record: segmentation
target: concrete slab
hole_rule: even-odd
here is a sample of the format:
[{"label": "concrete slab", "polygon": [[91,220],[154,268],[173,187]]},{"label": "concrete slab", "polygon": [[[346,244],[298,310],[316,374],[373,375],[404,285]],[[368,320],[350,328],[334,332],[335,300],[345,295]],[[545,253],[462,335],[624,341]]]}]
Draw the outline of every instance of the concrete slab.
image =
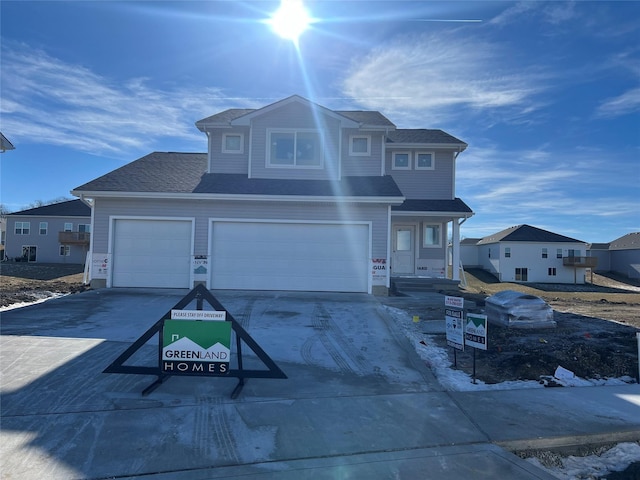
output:
[{"label": "concrete slab", "polygon": [[[568,414],[560,406],[573,399],[545,389],[533,396],[530,391],[459,393],[444,392],[409,343],[381,311],[379,301],[367,295],[263,292],[215,292],[219,300],[288,375],[288,380],[250,379],[238,399],[230,399],[236,378],[173,377],[146,398],[140,394],[156,377],[140,375],[102,374],[103,369],[188,292],[184,291],[112,290],[86,292],[29,307],[3,313],[0,340],[1,393],[0,458],[2,478],[30,479],[145,478],[163,479],[232,478],[421,478],[426,471],[432,478],[551,478],[489,442],[522,439],[534,434],[559,435],[565,431],[558,419]],[[577,402],[582,413],[595,412],[599,401],[603,410],[613,403],[613,412],[579,430],[578,414],[566,425],[569,432],[605,431],[607,422],[617,428],[632,424],[634,411],[622,390],[618,394]],[[157,339],[144,346],[131,360],[132,364],[157,365]],[[550,410],[555,421],[539,421],[546,410]],[[245,351],[248,364],[258,360]]]}]

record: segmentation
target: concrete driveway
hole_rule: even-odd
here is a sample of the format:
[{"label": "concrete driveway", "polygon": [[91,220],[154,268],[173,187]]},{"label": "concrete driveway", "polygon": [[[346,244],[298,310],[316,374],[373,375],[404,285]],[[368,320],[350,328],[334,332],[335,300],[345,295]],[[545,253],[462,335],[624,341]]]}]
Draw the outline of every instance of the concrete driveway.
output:
[{"label": "concrete driveway", "polygon": [[[428,472],[442,472],[442,478],[552,478],[492,444],[477,423],[460,409],[455,399],[442,389],[374,297],[362,294],[286,293],[278,292],[214,292],[215,296],[287,375],[288,379],[250,379],[237,399],[229,398],[237,380],[229,378],[172,377],[146,398],[140,394],[156,377],[101,373],[110,363],[188,292],[110,289],[90,291],[2,313],[1,362],[2,376],[1,471],[3,479],[74,479],[131,478],[176,479],[234,478],[294,479],[317,478],[425,478]],[[157,365],[157,339],[153,339],[131,359],[131,365]],[[246,350],[247,362],[257,362]]]}]

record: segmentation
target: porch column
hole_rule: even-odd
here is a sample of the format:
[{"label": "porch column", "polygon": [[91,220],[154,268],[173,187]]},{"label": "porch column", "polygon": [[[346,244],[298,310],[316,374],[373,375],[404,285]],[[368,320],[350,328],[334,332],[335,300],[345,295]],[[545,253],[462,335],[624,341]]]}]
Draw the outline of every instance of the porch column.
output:
[{"label": "porch column", "polygon": [[460,226],[457,219],[453,218],[452,221],[452,280],[460,281]]}]

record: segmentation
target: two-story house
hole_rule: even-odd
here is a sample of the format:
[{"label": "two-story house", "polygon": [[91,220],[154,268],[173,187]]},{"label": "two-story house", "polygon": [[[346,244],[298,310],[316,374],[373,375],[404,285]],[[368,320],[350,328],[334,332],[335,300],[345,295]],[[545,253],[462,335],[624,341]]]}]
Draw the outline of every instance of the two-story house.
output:
[{"label": "two-story house", "polygon": [[201,120],[195,124],[208,138],[208,153],[152,153],[75,189],[72,193],[92,204],[93,266],[100,265],[99,274],[91,273],[93,286],[191,287],[197,281],[212,289],[296,290],[388,293],[391,276],[445,276],[448,230],[453,239],[453,256],[459,261],[459,224],[474,213],[455,193],[455,160],[468,145],[441,130],[402,130],[377,111],[334,111],[295,95],[259,109],[230,109]]},{"label": "two-story house", "polygon": [[28,209],[6,215],[7,229],[6,233],[5,250],[6,257],[14,261],[49,263],[61,263],[84,264],[89,250],[91,237],[91,208],[80,200],[71,200],[58,203]]},{"label": "two-story house", "polygon": [[[587,256],[587,243],[579,240],[528,225],[517,225],[480,239],[475,242],[475,258],[469,252],[465,252],[465,259],[471,263],[464,266],[476,266],[476,262],[482,268],[496,275],[501,282],[570,283],[585,284],[586,270],[597,265],[597,259]],[[466,245],[466,249],[471,249],[471,245]]]}]

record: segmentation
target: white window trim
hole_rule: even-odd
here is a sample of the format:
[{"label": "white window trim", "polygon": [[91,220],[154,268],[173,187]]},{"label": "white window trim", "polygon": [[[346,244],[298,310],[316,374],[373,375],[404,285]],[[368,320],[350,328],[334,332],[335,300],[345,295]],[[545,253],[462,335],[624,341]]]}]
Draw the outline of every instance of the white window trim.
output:
[{"label": "white window trim", "polygon": [[[392,170],[411,170],[412,161],[412,157],[411,152],[405,151],[396,151],[392,152]],[[405,167],[400,167],[396,166],[396,160],[395,162],[396,155],[407,155],[408,157],[407,166]]]},{"label": "white window trim", "polygon": [[70,245],[60,245],[59,257],[60,256],[70,256]]},{"label": "white window trim", "polygon": [[[371,145],[372,139],[371,135],[350,135],[349,140],[349,156],[371,156]],[[362,138],[366,139],[367,143],[367,148],[366,152],[353,152],[353,143],[354,139],[362,139]]]},{"label": "white window trim", "polygon": [[[287,129],[273,128],[269,128],[266,132],[267,143],[266,148],[266,168],[273,168],[304,169],[323,169],[325,161],[325,148],[323,140],[323,135],[320,130],[312,129],[306,129],[302,128],[298,129],[293,128]],[[320,165],[299,165],[295,163],[291,165],[281,164],[271,164],[271,135],[274,133],[292,133],[295,137],[299,133],[314,133],[318,135],[320,151]],[[298,161],[294,158],[294,162]]]},{"label": "white window trim", "polygon": [[[435,152],[429,151],[419,151],[415,152],[415,169],[418,170],[434,170],[435,168]],[[420,154],[427,154],[431,155],[431,159],[432,159],[430,167],[420,167],[418,164],[418,158]]]},{"label": "white window trim", "polygon": [[[442,248],[442,237],[443,229],[441,224],[435,223],[423,223],[422,230],[422,242],[423,248]],[[439,234],[438,243],[436,244],[427,244],[426,241],[427,238],[426,233],[426,229],[431,226],[437,226]]]},{"label": "white window trim", "polygon": [[[39,226],[38,231],[39,229],[39,235],[48,235],[48,222],[39,222]],[[44,230],[44,233],[41,232]]]},{"label": "white window trim", "polygon": [[[30,235],[31,231],[30,224],[31,222],[16,221],[14,225],[14,234],[17,235]],[[20,232],[18,232],[18,225],[20,225],[20,229],[19,227]],[[26,229],[25,230],[25,225],[26,225]],[[27,233],[24,231],[27,230]]]},{"label": "white window trim", "polygon": [[[222,149],[222,153],[240,154],[244,154],[244,133],[224,133],[222,136],[222,143],[221,147]],[[240,137],[240,147],[238,150],[226,149],[226,138],[231,136],[235,136]]]},{"label": "white window trim", "polygon": [[[73,231],[73,223],[69,222],[65,222],[63,227],[65,232],[69,232]],[[67,226],[71,225],[70,226],[70,227]]]}]

